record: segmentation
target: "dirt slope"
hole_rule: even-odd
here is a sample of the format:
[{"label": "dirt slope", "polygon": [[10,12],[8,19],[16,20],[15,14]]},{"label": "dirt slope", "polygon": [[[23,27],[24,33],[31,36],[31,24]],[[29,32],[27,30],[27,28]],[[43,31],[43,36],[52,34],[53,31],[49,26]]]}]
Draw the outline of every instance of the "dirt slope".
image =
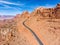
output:
[{"label": "dirt slope", "polygon": [[60,45],[60,35],[59,37],[60,33],[60,19],[42,19],[38,17],[40,16],[34,16],[36,17],[32,17],[26,21],[26,25],[32,29],[39,37],[45,45]]}]

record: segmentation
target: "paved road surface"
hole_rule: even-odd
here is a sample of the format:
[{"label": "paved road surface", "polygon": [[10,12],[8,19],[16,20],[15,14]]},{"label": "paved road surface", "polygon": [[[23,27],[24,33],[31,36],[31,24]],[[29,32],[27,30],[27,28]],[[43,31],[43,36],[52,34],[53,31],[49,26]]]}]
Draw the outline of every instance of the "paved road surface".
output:
[{"label": "paved road surface", "polygon": [[43,43],[41,41],[32,29],[30,28],[25,24],[26,20],[23,22],[23,24],[28,30],[29,28],[29,30],[34,36],[39,44],[39,45],[43,45]]}]

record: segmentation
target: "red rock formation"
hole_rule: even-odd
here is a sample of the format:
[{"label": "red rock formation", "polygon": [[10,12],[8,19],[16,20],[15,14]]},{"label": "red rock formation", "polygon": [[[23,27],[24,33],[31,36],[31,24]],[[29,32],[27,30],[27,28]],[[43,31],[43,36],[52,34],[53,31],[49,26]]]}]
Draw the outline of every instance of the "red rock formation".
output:
[{"label": "red rock formation", "polygon": [[24,11],[21,15],[21,17],[27,18],[28,16],[29,18],[29,14],[30,15],[28,11]]},{"label": "red rock formation", "polygon": [[47,18],[60,18],[60,4],[56,4],[58,5],[54,8],[46,8],[40,7],[34,10],[34,13],[33,11],[31,15],[35,15],[36,16],[40,15],[40,17]]},{"label": "red rock formation", "polygon": [[60,4],[57,4],[55,11],[56,15],[56,18],[60,18]]}]

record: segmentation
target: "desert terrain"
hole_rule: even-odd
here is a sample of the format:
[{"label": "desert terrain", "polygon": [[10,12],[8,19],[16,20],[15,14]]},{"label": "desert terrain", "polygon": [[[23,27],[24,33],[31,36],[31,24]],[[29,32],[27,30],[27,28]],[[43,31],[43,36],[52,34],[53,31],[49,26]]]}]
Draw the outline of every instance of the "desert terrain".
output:
[{"label": "desert terrain", "polygon": [[36,9],[31,13],[27,12],[29,11],[25,11],[21,14],[18,14],[12,18],[10,19],[8,19],[0,20],[0,45],[60,45],[60,4],[57,4],[56,7],[52,8],[48,8],[40,7]]}]

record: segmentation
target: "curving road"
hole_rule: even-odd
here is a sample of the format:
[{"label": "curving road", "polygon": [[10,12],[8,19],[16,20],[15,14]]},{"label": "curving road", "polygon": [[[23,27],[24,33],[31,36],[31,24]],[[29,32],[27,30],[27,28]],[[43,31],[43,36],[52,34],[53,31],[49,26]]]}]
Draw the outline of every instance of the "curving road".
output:
[{"label": "curving road", "polygon": [[39,44],[39,45],[43,45],[43,43],[41,41],[32,29],[30,28],[25,24],[26,20],[23,22],[23,24],[28,30],[29,28],[29,30],[34,36]]}]

